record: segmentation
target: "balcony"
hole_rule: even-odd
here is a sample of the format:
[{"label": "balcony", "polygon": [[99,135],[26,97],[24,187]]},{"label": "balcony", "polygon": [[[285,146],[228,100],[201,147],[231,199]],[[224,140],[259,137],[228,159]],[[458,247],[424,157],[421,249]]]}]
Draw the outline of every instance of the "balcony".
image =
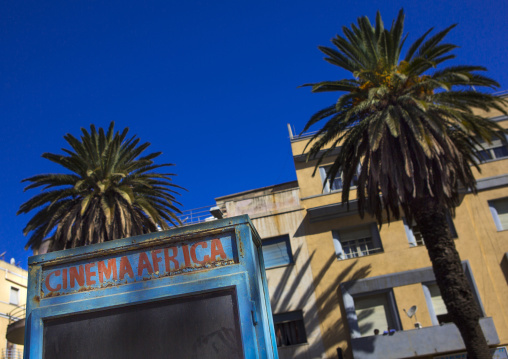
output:
[{"label": "balcony", "polygon": [[[406,358],[413,357],[465,350],[465,346],[459,332],[455,324],[448,323],[443,325],[403,331],[398,331],[390,335],[381,335],[356,338],[351,339],[351,343],[353,352],[353,358],[358,359],[391,358]],[[493,321],[491,317],[487,317],[480,319],[480,324],[489,345],[496,345],[500,343]]]},{"label": "balcony", "polygon": [[[9,318],[9,322],[6,334],[6,338],[9,342],[20,345],[24,345],[25,322],[26,310],[25,305],[17,307],[8,314]],[[3,358],[8,359],[13,358],[17,358],[17,356],[6,356],[12,354],[5,352]]]},{"label": "balcony", "polygon": [[17,349],[3,349],[1,358],[4,359],[22,359],[23,357],[23,350]]}]

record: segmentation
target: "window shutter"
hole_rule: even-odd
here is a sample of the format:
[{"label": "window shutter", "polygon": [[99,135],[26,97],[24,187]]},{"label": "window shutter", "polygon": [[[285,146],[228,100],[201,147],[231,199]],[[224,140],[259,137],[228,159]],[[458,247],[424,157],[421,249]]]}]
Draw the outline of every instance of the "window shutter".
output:
[{"label": "window shutter", "polygon": [[10,304],[17,305],[19,305],[19,289],[14,287],[11,287],[10,294]]},{"label": "window shutter", "polygon": [[441,296],[441,294],[439,288],[436,284],[430,284],[432,285],[427,285],[429,289],[431,295],[432,305],[433,305],[436,316],[442,315],[448,313],[447,310],[446,306]]},{"label": "window shutter", "polygon": [[384,294],[373,295],[354,299],[357,318],[359,329],[362,336],[367,336],[374,335],[374,330],[378,328],[381,334],[390,327],[390,328],[394,328],[393,321],[391,317],[387,296]]},{"label": "window shutter", "polygon": [[264,240],[262,244],[263,258],[264,258],[265,268],[269,268],[286,265],[292,263],[292,259],[291,252],[289,244],[289,236],[285,235],[287,236],[283,236],[270,239]]},{"label": "window shutter", "polygon": [[410,247],[416,247],[417,245],[416,240],[414,236],[413,232],[411,228],[407,222],[407,218],[403,217],[403,221],[404,227],[406,234]]},{"label": "window shutter", "polygon": [[503,199],[505,200],[500,200],[495,202],[495,206],[500,223],[503,230],[504,230],[508,229],[508,199]]},{"label": "window shutter", "polygon": [[336,254],[338,259],[344,259],[344,255],[341,243],[340,242],[338,231],[334,231],[332,232],[333,236],[333,241]]},{"label": "window shutter", "polygon": [[363,226],[357,228],[349,229],[346,231],[339,231],[339,238],[341,242],[352,240],[355,240],[363,238],[371,238],[372,236],[371,230],[370,226]]},{"label": "window shutter", "polygon": [[330,191],[329,181],[326,180],[327,176],[327,168],[325,167],[320,167],[319,169],[321,180],[324,185],[322,190],[324,194],[325,193],[329,193]]}]

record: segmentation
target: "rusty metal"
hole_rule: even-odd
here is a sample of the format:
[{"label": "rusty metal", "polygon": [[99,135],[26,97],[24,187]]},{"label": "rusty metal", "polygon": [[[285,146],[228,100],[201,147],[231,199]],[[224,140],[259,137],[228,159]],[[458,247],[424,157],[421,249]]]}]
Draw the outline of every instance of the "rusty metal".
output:
[{"label": "rusty metal", "polygon": [[[184,357],[233,358],[277,358],[277,353],[270,306],[263,263],[260,239],[247,216],[240,216],[171,230],[32,257],[29,261],[27,328],[25,359],[39,359],[53,357],[58,354],[59,359],[90,357],[90,349],[83,341],[83,330],[87,330],[86,340],[94,343],[93,349],[102,348],[94,357],[123,358],[139,358],[134,354],[142,350],[136,346],[160,337],[156,329],[164,327],[172,318],[178,322],[178,326],[164,329],[168,334],[161,341],[143,349],[149,358]],[[198,313],[204,313],[190,321],[184,313]],[[158,350],[163,347],[165,351],[163,356]],[[136,323],[132,329],[127,323]],[[214,340],[220,340],[213,345],[209,344]],[[84,328],[96,327],[96,331]],[[205,351],[217,349],[215,353]],[[137,325],[141,331],[135,331]]]}]

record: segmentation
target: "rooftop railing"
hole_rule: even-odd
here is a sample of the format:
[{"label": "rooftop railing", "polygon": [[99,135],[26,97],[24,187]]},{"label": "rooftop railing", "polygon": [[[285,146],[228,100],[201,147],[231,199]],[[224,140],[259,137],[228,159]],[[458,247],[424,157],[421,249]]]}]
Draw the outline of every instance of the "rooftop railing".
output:
[{"label": "rooftop railing", "polygon": [[182,226],[185,226],[200,223],[207,221],[213,220],[214,218],[210,212],[210,209],[216,205],[207,206],[186,210],[182,211],[182,214],[177,216],[180,220],[182,222]]}]

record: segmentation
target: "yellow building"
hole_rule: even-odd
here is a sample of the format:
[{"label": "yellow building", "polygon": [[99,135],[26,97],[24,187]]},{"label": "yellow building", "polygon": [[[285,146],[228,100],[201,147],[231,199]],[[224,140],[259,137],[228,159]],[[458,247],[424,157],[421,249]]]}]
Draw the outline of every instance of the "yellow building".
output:
[{"label": "yellow building", "polygon": [[217,208],[211,212],[216,215],[219,209],[220,216],[231,217],[248,213],[263,242],[263,252],[268,286],[274,319],[278,351],[280,359],[287,359],[298,358],[303,359],[324,358],[324,348],[317,310],[314,282],[310,267],[310,258],[306,240],[299,228],[304,219],[305,213],[300,203],[298,183],[296,181],[216,198]]},{"label": "yellow building", "polygon": [[14,343],[23,343],[25,308],[27,292],[27,279],[28,275],[27,271],[20,268],[15,265],[12,259],[10,264],[0,259],[0,334],[3,339],[0,343],[0,359],[22,359],[23,355],[23,346]]},{"label": "yellow building", "polygon": [[[378,228],[374,218],[359,218],[353,190],[349,210],[340,203],[342,182],[340,176],[324,184],[327,167],[334,161],[332,156],[324,162],[316,175],[312,176],[317,161],[306,162],[303,151],[311,136],[304,135],[290,139],[299,187],[301,205],[304,211],[303,230],[311,257],[310,264],[314,278],[320,325],[327,358],[399,358],[412,357],[435,358],[447,353],[465,351],[457,328],[449,320],[437,287],[423,239],[416,228],[404,220],[396,221]],[[461,257],[463,265],[483,314],[481,325],[492,348],[508,345],[508,141],[496,140],[482,152],[485,160],[481,165],[481,173],[476,173],[479,195],[464,193],[455,217],[449,219],[451,229],[456,235],[455,243]],[[488,114],[503,127],[508,129],[508,117],[498,113]]]},{"label": "yellow building", "polygon": [[[265,257],[272,261],[274,246],[278,251],[277,266],[266,266],[276,330],[278,335],[279,352],[280,358],[445,358],[448,353],[460,358],[465,349],[457,328],[451,324],[437,286],[422,236],[416,227],[404,219],[385,224],[379,230],[374,218],[359,218],[353,190],[349,210],[340,203],[342,182],[340,177],[325,183],[327,167],[333,162],[333,152],[313,177],[316,161],[306,162],[304,149],[311,136],[302,135],[298,137],[290,136],[297,181],[217,198],[217,207],[222,217],[249,214],[262,238]],[[508,344],[508,141],[496,140],[481,150],[485,161],[480,165],[481,173],[475,172],[479,194],[464,193],[454,218],[448,219],[463,266],[483,315],[480,322],[490,346],[497,351],[497,358],[508,358],[504,347]],[[503,127],[508,129],[508,117],[498,113],[489,113]],[[290,332],[298,329],[306,335],[297,339],[291,337]]]}]

